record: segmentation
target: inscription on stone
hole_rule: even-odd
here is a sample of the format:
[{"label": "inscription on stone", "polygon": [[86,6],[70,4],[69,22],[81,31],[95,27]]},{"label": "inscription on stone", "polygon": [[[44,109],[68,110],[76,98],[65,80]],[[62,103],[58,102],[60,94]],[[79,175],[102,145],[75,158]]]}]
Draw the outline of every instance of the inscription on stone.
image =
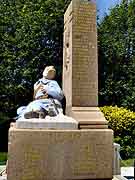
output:
[{"label": "inscription on stone", "polygon": [[[66,29],[71,32],[70,36],[70,40],[65,38],[64,45],[64,54],[70,54],[70,58],[69,58],[72,63],[63,63],[67,65],[65,66],[64,64],[63,71],[63,88],[66,96],[67,102],[67,107],[71,108],[73,106],[97,106],[98,104],[98,75],[97,52],[97,41],[96,18],[96,6],[94,2],[92,1],[85,0],[81,1],[74,0],[70,5],[65,15],[65,37],[67,32]],[[65,84],[69,84],[70,86],[71,92],[68,88]],[[69,47],[68,52],[66,46],[68,43]],[[64,61],[68,62],[66,56],[63,57],[65,57]],[[69,69],[67,64],[69,64],[70,68]],[[67,70],[68,68],[68,72],[66,72]],[[70,23],[69,21],[70,18]]]},{"label": "inscription on stone", "polygon": [[[111,163],[111,158],[110,158],[112,150],[112,138],[110,142],[111,133],[109,129],[105,134],[102,130],[96,131],[89,130],[85,131],[74,130],[70,131],[68,130],[58,131],[60,130],[54,131],[44,130],[40,131],[24,131],[22,133],[11,132],[16,134],[15,135],[10,137],[17,139],[14,142],[11,138],[12,144],[10,148],[10,153],[14,158],[9,157],[9,173],[11,168],[13,173],[10,173],[9,180],[35,180],[36,177],[38,180],[42,180],[43,176],[46,179],[57,179],[64,180],[64,176],[67,179],[75,179],[83,177],[84,179],[97,177],[104,178],[104,176],[108,177],[111,171],[111,167],[108,167],[108,164]],[[107,150],[106,157],[102,156]]]}]

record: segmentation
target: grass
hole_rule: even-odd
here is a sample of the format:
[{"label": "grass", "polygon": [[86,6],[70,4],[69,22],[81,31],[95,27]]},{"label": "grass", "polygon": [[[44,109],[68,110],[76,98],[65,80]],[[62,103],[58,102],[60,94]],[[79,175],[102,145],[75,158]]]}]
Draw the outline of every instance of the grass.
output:
[{"label": "grass", "polygon": [[5,165],[7,160],[7,153],[5,152],[0,152],[0,165]]},{"label": "grass", "polygon": [[121,160],[121,167],[133,167],[134,165],[134,159],[130,159],[126,160]]}]

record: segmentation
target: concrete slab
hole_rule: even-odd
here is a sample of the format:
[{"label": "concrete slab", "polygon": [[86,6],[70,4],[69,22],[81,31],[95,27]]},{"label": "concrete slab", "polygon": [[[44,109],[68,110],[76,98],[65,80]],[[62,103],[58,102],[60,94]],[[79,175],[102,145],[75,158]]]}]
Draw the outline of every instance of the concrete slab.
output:
[{"label": "concrete slab", "polygon": [[93,125],[79,125],[79,129],[108,129],[108,125],[95,125],[91,124]]},{"label": "concrete slab", "polygon": [[98,112],[96,111],[100,112],[100,108],[98,107],[72,107],[72,111],[75,111],[73,112],[78,111],[80,111],[78,112],[83,111],[84,112],[85,111],[94,112]]},{"label": "concrete slab", "polygon": [[4,165],[0,165],[0,172],[5,169],[6,166]]},{"label": "concrete slab", "polygon": [[0,176],[0,180],[7,180],[7,175],[2,175],[4,176]]},{"label": "concrete slab", "polygon": [[115,175],[113,178],[113,180],[129,180],[124,177],[120,175]]},{"label": "concrete slab", "polygon": [[16,120],[16,128],[23,129],[23,128],[26,129],[70,129],[70,130],[74,129],[78,129],[78,122],[74,119],[70,117],[62,115],[61,113],[60,115],[53,117],[48,116],[44,119],[23,119],[23,118],[18,120],[17,122]]},{"label": "concrete slab", "polygon": [[121,176],[126,177],[134,177],[134,167],[121,167]]}]

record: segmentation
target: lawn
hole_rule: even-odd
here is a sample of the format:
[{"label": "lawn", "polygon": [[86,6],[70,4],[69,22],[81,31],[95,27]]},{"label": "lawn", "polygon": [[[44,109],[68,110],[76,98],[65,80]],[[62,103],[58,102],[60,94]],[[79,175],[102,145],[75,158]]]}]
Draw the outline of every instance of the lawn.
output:
[{"label": "lawn", "polygon": [[5,152],[0,152],[0,165],[5,165],[7,160],[7,153]]}]

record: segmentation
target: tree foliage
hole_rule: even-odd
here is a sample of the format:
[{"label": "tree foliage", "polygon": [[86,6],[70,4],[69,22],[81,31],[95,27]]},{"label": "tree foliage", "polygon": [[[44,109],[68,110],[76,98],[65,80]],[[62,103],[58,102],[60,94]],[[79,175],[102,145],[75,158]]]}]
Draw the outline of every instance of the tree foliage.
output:
[{"label": "tree foliage", "polygon": [[[58,72],[57,80],[61,80],[62,53],[63,25],[64,0],[2,0],[0,4],[0,78],[0,114],[4,114],[0,118],[3,116],[5,120],[7,116],[13,117],[18,106],[27,104],[32,98],[33,85],[38,78],[41,77],[43,68],[47,65],[52,64],[57,68]],[[100,91],[99,93],[100,105],[112,105],[116,104],[119,106],[123,106],[135,110],[134,106],[135,98],[135,36],[135,0],[130,1],[129,3],[125,0],[123,0],[121,4],[110,10],[110,14],[105,16],[102,22],[98,26],[99,71],[99,85]]]},{"label": "tree foliage", "polygon": [[117,6],[110,10],[110,14],[105,16],[102,22],[98,26],[98,37],[99,59],[99,85],[100,91],[99,93],[100,105],[116,105],[126,107],[132,109],[130,110],[135,110],[135,0],[130,1],[130,2],[123,0],[120,5],[115,5]]},{"label": "tree foliage", "polygon": [[16,108],[20,106],[28,103],[32,98],[33,85],[38,78],[42,76],[42,71],[46,65],[54,64],[58,72],[57,80],[61,80],[62,53],[63,25],[64,0],[2,0],[0,4],[0,69],[0,111],[4,112],[5,116],[11,117],[15,115]]}]

